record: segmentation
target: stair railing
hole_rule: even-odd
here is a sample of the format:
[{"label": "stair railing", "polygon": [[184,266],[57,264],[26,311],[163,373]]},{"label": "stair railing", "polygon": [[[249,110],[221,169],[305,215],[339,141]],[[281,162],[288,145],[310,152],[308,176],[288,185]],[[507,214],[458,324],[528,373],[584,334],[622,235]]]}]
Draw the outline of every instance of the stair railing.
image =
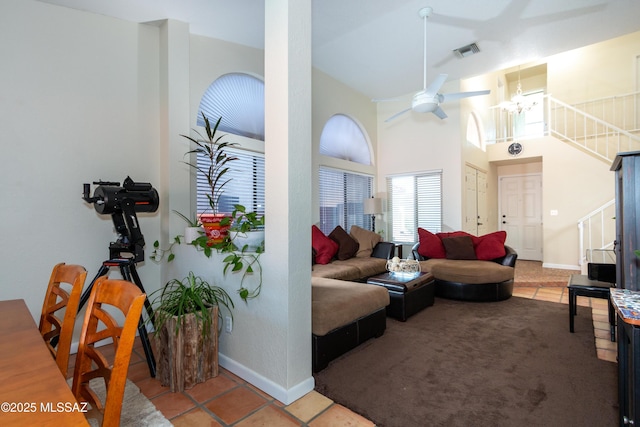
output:
[{"label": "stair railing", "polygon": [[578,220],[579,238],[579,262],[580,266],[584,266],[588,262],[615,263],[615,259],[611,259],[616,232],[615,225],[615,199],[606,203]]},{"label": "stair railing", "polygon": [[624,94],[599,98],[572,104],[575,108],[600,119],[604,121],[634,134],[640,133],[640,91]]},{"label": "stair railing", "polygon": [[527,132],[527,122],[523,119],[523,115],[514,115],[503,110],[498,106],[491,107],[490,112],[492,120],[487,137],[487,142],[508,142],[518,139],[534,138],[549,135],[576,146],[586,151],[608,163],[612,162],[618,152],[633,151],[640,149],[640,136],[634,134],[621,128],[580,110],[549,95],[541,97],[544,107],[544,126],[533,126],[534,133]]},{"label": "stair railing", "polygon": [[582,111],[550,96],[546,99],[548,103],[548,116],[549,134],[561,140],[574,144],[607,162],[612,162],[618,152],[637,150],[640,146],[640,137]]}]

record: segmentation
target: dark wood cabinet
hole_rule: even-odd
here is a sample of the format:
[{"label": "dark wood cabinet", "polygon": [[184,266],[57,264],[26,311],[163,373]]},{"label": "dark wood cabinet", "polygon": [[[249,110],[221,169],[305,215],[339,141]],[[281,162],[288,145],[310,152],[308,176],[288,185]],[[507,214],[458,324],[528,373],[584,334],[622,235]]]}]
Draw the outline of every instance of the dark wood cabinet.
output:
[{"label": "dark wood cabinet", "polygon": [[640,287],[639,274],[640,260],[633,251],[640,249],[640,151],[618,153],[610,169],[615,172],[616,214],[616,279],[617,289],[611,289],[611,297],[618,315],[617,321],[619,401],[620,411],[619,426],[635,425],[640,419],[636,420],[640,413]]},{"label": "dark wood cabinet", "polygon": [[616,265],[617,287],[636,291],[640,290],[639,272],[640,260],[633,252],[640,248],[640,150],[635,152],[619,153],[614,160],[611,170],[615,172],[616,198]]}]

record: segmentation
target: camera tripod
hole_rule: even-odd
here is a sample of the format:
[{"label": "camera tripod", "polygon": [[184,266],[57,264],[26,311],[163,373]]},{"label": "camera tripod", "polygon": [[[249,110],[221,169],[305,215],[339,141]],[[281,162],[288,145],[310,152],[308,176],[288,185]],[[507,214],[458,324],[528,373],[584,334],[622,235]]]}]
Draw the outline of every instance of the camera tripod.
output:
[{"label": "camera tripod", "polygon": [[[104,261],[98,272],[88,287],[82,294],[79,306],[78,311],[85,305],[89,298],[90,294],[95,282],[99,277],[107,275],[111,267],[119,267],[123,279],[134,283],[142,292],[146,293],[136,269],[134,258],[115,258]],[[138,330],[145,354],[151,377],[156,377],[156,363],[143,320],[141,315],[138,326]],[[153,319],[153,311],[150,303],[147,297],[144,303],[149,319]]]}]

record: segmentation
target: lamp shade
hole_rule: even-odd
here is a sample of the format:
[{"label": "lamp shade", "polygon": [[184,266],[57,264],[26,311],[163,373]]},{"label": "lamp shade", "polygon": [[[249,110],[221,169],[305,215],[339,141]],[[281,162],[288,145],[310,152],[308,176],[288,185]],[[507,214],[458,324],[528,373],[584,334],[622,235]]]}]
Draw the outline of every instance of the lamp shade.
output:
[{"label": "lamp shade", "polygon": [[378,214],[383,213],[382,199],[380,198],[372,198],[374,197],[367,199],[364,200],[364,214]]}]

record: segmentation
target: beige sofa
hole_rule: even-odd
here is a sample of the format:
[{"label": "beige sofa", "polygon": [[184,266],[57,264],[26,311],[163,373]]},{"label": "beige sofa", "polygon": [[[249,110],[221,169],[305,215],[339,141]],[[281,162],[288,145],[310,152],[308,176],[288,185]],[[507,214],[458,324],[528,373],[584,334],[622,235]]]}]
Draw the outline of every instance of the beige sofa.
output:
[{"label": "beige sofa", "polygon": [[352,349],[368,339],[381,336],[386,328],[386,307],[390,301],[389,293],[384,287],[366,284],[366,279],[371,276],[385,272],[387,260],[392,257],[396,246],[389,242],[378,242],[374,244],[371,240],[371,232],[364,233],[361,228],[356,236],[362,235],[360,249],[366,249],[347,259],[334,259],[323,264],[314,263],[312,269],[312,346],[313,372],[317,372],[325,368],[330,361]]}]

